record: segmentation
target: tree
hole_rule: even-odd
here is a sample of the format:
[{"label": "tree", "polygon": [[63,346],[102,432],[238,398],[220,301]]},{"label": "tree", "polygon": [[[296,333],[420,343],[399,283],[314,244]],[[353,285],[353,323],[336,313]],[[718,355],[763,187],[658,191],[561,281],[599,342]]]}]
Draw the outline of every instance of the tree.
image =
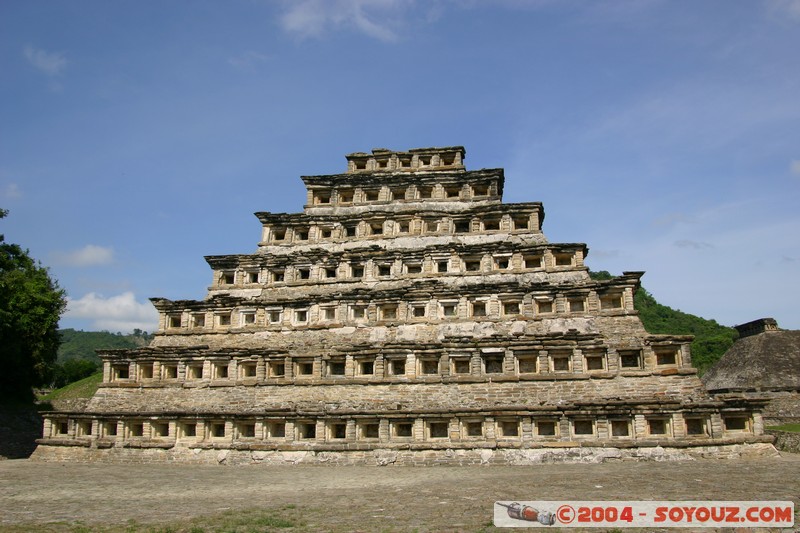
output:
[{"label": "tree", "polygon": [[[48,270],[35,261],[18,245],[5,242],[4,235],[0,235],[0,400],[32,400],[32,387],[48,384],[60,341],[57,327],[59,319],[66,306],[65,293],[49,275]],[[7,216],[7,211],[0,209],[0,218]]]},{"label": "tree", "polygon": [[99,364],[93,361],[86,359],[70,359],[60,363],[56,363],[53,368],[52,379],[52,386],[55,388],[60,388],[85,378],[97,372],[99,368]]}]

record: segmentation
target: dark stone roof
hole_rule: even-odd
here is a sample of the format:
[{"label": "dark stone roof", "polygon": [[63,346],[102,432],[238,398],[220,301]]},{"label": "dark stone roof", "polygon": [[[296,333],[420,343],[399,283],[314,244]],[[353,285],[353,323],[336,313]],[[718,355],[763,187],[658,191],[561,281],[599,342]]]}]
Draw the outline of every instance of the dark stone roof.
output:
[{"label": "dark stone roof", "polygon": [[748,335],[737,340],[721,359],[701,378],[709,392],[741,391],[771,391],[800,390],[800,330],[767,330],[760,333]]}]

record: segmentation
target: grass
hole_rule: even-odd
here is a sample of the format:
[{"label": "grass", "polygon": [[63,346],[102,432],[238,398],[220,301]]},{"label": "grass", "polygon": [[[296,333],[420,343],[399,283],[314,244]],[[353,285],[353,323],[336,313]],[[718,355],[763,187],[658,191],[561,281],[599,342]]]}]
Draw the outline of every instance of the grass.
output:
[{"label": "grass", "polygon": [[443,531],[467,531],[479,533],[487,533],[500,530],[484,519],[477,523],[457,528],[450,526],[452,517],[433,517],[432,522],[421,527],[405,522],[382,521],[366,512],[357,512],[343,515],[322,506],[289,504],[281,506],[227,510],[190,519],[177,519],[155,524],[129,520],[123,523],[98,523],[74,522],[38,523],[7,525],[0,524],[0,533],[28,533],[33,530],[39,533],[318,533],[322,532],[337,533],[365,532],[386,533],[401,533]]},{"label": "grass", "polygon": [[771,430],[775,430],[791,432],[796,432],[800,433],[800,423],[787,423],[789,424],[784,424],[776,426],[771,426],[765,428]]},{"label": "grass", "polygon": [[[293,504],[281,507],[270,509],[261,509],[231,510],[216,514],[188,520],[178,520],[168,523],[156,525],[152,524],[144,524],[131,520],[124,524],[108,524],[62,523],[36,524],[35,530],[42,533],[58,533],[62,532],[75,533],[259,533],[284,532],[288,533],[309,532],[318,530],[319,526],[305,524],[304,515],[324,517],[324,510],[310,509],[299,510]],[[4,526],[0,524],[0,533],[21,533],[31,531],[30,526],[26,525]]]},{"label": "grass", "polygon": [[89,398],[93,396],[102,380],[102,372],[98,372],[86,378],[69,384],[62,388],[54,390],[49,393],[38,398],[39,402],[51,402],[54,400],[83,398]]},{"label": "grass", "polygon": [[140,531],[155,531],[161,533],[173,532],[204,533],[216,532],[235,533],[246,533],[284,531],[288,530],[304,532],[305,528],[299,529],[303,524],[295,514],[284,508],[273,510],[259,510],[229,511],[203,519],[196,519],[187,524],[175,524],[171,527],[162,529],[144,529]]}]

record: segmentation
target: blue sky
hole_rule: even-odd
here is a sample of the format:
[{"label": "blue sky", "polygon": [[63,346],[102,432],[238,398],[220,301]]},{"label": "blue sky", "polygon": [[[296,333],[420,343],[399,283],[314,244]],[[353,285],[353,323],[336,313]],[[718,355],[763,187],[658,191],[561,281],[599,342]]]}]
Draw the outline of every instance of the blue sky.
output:
[{"label": "blue sky", "polygon": [[8,0],[0,3],[0,205],[11,212],[0,224],[7,241],[20,243],[45,265],[68,292],[71,304],[60,325],[88,330],[155,330],[156,315],[147,298],[201,299],[212,278],[203,255],[254,252],[261,232],[255,211],[297,212],[306,199],[299,176],[343,172],[344,154],[379,147],[401,150],[417,147],[465,145],[467,168],[506,168],[506,202],[543,201],[547,215],[543,229],[551,242],[586,242],[591,250],[586,263],[594,270],[645,270],[643,285],[664,304],[730,325],[770,315],[784,328],[800,329],[800,0],[700,0],[691,2],[648,0],[500,0],[494,1],[398,0],[64,1]]}]

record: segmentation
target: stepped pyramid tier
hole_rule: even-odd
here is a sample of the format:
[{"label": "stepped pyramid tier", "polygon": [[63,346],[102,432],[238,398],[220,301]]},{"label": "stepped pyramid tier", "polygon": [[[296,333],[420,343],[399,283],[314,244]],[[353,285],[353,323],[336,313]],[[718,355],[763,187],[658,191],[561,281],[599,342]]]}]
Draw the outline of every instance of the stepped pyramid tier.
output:
[{"label": "stepped pyramid tier", "polygon": [[584,458],[723,455],[770,451],[770,437],[764,437],[759,403],[735,398],[719,399],[707,394],[691,364],[690,336],[649,334],[643,327],[633,303],[642,272],[628,272],[608,280],[593,280],[584,262],[589,250],[584,243],[549,243],[541,230],[545,212],[541,203],[503,203],[503,169],[466,170],[463,146],[395,151],[380,149],[348,155],[346,173],[303,177],[307,192],[303,213],[256,213],[262,229],[255,253],[207,256],[213,279],[204,300],[151,299],[160,316],[158,333],[150,346],[141,349],[101,351],[104,381],[83,412],[48,412],[36,457],[63,459],[179,460],[205,462],[321,462],[381,464],[527,463]]}]

